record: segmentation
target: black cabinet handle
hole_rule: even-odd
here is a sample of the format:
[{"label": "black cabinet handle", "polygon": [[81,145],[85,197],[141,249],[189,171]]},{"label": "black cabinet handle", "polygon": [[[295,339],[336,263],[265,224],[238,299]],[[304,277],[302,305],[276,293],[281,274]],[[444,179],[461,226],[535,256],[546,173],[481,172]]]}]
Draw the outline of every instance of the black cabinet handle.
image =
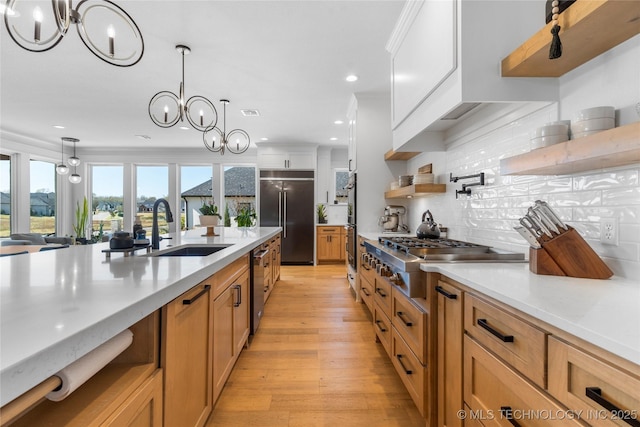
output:
[{"label": "black cabinet handle", "polygon": [[500,409],[501,416],[508,420],[514,427],[518,427],[520,426],[518,422],[513,418],[513,412],[511,407],[507,406],[502,406]]},{"label": "black cabinet handle", "polygon": [[403,362],[402,359],[403,356],[401,354],[397,354],[396,356],[402,368],[405,372],[407,375],[411,375],[413,373],[412,370],[409,370],[405,367]]},{"label": "black cabinet handle", "polygon": [[477,324],[481,327],[486,330],[499,339],[504,342],[513,342],[515,338],[511,335],[504,335],[502,334],[498,331],[489,326],[487,320],[485,319],[477,319]]},{"label": "black cabinet handle", "polygon": [[376,288],[376,293],[380,295],[381,297],[386,298],[387,296],[388,295],[383,292],[381,292],[382,288]]},{"label": "black cabinet handle", "polygon": [[380,323],[382,323],[380,320],[376,320],[375,322],[377,327],[378,327],[381,332],[386,332],[387,330],[380,326]]},{"label": "black cabinet handle", "polygon": [[361,288],[362,292],[366,295],[365,296],[369,297],[371,295],[366,288]]},{"label": "black cabinet handle", "polygon": [[441,294],[447,298],[450,299],[454,300],[457,299],[457,295],[449,293],[446,291],[440,286],[436,286],[435,288],[436,292],[440,293]]},{"label": "black cabinet handle", "polygon": [[203,289],[196,295],[193,298],[189,299],[185,299],[182,301],[183,305],[189,305],[196,301],[199,298],[208,292],[211,287],[211,285],[204,285]]},{"label": "black cabinet handle", "polygon": [[239,307],[242,303],[241,286],[239,285],[234,285],[233,288],[238,291],[237,294],[237,300],[238,301],[234,302],[234,307]]},{"label": "black cabinet handle", "polygon": [[632,426],[636,427],[640,427],[640,421],[631,417],[633,417],[633,413],[619,408],[612,403],[605,399],[602,395],[601,389],[598,387],[586,387],[585,391],[587,397],[594,401],[604,408],[611,412],[616,418],[621,420]]},{"label": "black cabinet handle", "polygon": [[403,312],[399,311],[397,312],[396,313],[397,317],[408,327],[414,326],[413,325],[413,323],[411,322],[406,321],[403,316],[404,314]]}]

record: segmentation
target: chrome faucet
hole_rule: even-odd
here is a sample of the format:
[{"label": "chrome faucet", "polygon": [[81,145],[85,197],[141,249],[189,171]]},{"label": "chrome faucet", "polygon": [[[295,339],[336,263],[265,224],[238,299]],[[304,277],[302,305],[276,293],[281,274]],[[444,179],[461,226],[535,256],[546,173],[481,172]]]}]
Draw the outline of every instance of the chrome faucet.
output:
[{"label": "chrome faucet", "polygon": [[165,208],[165,213],[166,221],[169,223],[174,221],[173,218],[169,203],[163,198],[161,198],[156,200],[153,206],[153,211],[152,234],[152,249],[159,249],[159,243],[163,238],[159,237],[158,220],[158,207],[160,203],[164,204]]}]

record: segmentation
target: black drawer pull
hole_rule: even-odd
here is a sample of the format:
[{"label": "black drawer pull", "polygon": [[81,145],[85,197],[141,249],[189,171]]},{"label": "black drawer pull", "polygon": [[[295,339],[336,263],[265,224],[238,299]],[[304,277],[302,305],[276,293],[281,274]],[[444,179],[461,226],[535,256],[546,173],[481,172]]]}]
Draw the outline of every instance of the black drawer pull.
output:
[{"label": "black drawer pull", "polygon": [[406,321],[403,316],[404,313],[400,311],[396,312],[397,317],[408,327],[414,326],[413,325],[413,323],[411,322]]},{"label": "black drawer pull", "polygon": [[402,368],[405,372],[407,375],[411,375],[413,373],[412,370],[409,370],[405,367],[403,362],[402,359],[403,356],[401,354],[397,354],[396,356]]},{"label": "black drawer pull", "polygon": [[381,297],[386,298],[387,296],[387,294],[383,292],[381,292],[382,290],[382,288],[376,288],[376,293],[380,295]]},{"label": "black drawer pull", "polygon": [[485,319],[477,319],[477,324],[481,327],[489,332],[504,342],[513,342],[515,338],[511,335],[504,335],[502,334],[498,331],[489,326],[487,320]]},{"label": "black drawer pull", "polygon": [[513,418],[513,412],[511,407],[507,406],[502,406],[500,409],[501,416],[508,420],[514,427],[518,427],[520,426],[518,422]]},{"label": "black drawer pull", "polygon": [[242,296],[241,285],[233,285],[233,289],[237,291],[237,301],[235,301],[233,305],[234,307],[238,307],[241,306],[242,302]]},{"label": "black drawer pull", "polygon": [[440,293],[441,294],[447,298],[450,299],[454,300],[457,299],[457,295],[449,293],[446,291],[440,286],[436,286],[435,288],[436,292]]},{"label": "black drawer pull", "polygon": [[193,298],[189,299],[185,299],[182,301],[183,305],[189,305],[196,301],[199,298],[209,291],[211,287],[211,285],[204,285],[203,289],[196,295]]},{"label": "black drawer pull", "polygon": [[388,331],[379,325],[382,323],[380,320],[376,320],[375,322],[377,326],[381,332],[385,332]]},{"label": "black drawer pull", "polygon": [[365,296],[369,297],[371,295],[366,288],[361,288],[361,290],[365,295]]},{"label": "black drawer pull", "polygon": [[601,389],[598,387],[586,387],[585,391],[587,397],[594,401],[612,413],[616,418],[621,420],[632,426],[636,427],[640,427],[640,420],[633,418],[634,412],[621,409],[616,406],[612,403],[605,399],[602,395]]}]

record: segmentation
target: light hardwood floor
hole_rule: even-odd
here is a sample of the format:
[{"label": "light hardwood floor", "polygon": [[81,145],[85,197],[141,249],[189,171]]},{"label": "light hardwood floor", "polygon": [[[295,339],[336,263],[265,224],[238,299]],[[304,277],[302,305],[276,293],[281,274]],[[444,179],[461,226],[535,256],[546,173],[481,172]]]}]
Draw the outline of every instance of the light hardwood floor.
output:
[{"label": "light hardwood floor", "polygon": [[215,407],[207,426],[233,427],[237,426],[292,427],[334,426],[341,427],[401,427],[425,426],[424,422],[394,369],[381,344],[376,343],[370,316],[364,304],[356,303],[347,284],[344,265],[327,265],[314,267],[283,266],[280,280],[274,289],[266,306],[259,330],[248,348],[243,351]]}]

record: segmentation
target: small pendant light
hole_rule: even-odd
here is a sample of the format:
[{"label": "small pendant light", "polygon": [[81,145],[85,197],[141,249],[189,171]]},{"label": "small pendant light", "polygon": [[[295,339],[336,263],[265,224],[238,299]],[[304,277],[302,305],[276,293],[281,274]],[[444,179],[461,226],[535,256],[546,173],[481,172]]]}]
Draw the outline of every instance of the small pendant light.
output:
[{"label": "small pendant light", "polygon": [[64,153],[63,148],[64,150],[64,142],[65,138],[62,138],[61,149],[61,162],[56,167],[56,172],[60,175],[65,175],[69,172],[69,168],[65,165],[63,161]]},{"label": "small pendant light", "polygon": [[74,184],[79,184],[82,180],[81,176],[77,172],[77,167],[80,163],[80,159],[76,155],[76,143],[80,141],[75,138],[70,138],[66,137],[62,140],[74,143],[73,144],[73,156],[68,159],[69,164],[74,167],[74,172],[69,177],[69,181]]}]

